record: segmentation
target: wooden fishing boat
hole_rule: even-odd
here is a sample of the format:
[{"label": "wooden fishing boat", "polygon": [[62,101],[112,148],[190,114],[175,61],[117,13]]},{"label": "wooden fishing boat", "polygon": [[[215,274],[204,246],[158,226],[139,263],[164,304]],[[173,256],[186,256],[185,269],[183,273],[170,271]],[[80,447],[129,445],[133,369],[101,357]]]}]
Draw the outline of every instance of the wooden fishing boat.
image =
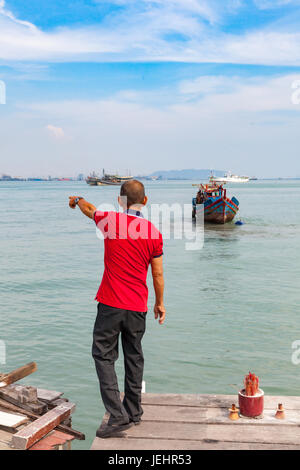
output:
[{"label": "wooden fishing boat", "polygon": [[131,176],[122,176],[110,174],[105,173],[105,170],[103,168],[103,173],[102,177],[97,176],[94,172],[89,176],[86,179],[87,184],[91,185],[92,186],[101,186],[105,185],[120,186],[126,181],[133,179],[133,177]]},{"label": "wooden fishing boat", "polygon": [[193,206],[192,215],[195,219],[200,213],[204,211],[204,221],[208,223],[224,224],[233,220],[239,209],[239,201],[233,196],[230,200],[227,196],[227,191],[222,184],[209,183],[199,185],[199,190],[196,197],[192,201]]},{"label": "wooden fishing boat", "polygon": [[91,186],[97,186],[101,180],[101,178],[94,172],[86,178],[86,183]]}]

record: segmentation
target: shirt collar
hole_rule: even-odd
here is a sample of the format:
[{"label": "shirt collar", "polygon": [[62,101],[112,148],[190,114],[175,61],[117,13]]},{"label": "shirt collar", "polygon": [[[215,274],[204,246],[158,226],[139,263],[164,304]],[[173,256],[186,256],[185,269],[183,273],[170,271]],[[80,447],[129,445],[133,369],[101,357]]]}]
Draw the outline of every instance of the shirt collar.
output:
[{"label": "shirt collar", "polygon": [[129,215],[130,215],[143,218],[144,217],[142,213],[142,212],[134,210],[129,208],[130,209],[128,209],[124,212],[127,213]]}]

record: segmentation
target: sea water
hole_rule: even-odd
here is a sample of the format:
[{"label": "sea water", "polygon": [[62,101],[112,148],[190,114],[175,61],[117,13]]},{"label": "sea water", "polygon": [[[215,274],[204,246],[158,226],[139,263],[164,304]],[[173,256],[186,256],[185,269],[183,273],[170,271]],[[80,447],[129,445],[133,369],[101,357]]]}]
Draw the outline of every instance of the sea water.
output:
[{"label": "sea water", "polygon": [[[227,193],[240,201],[240,210],[236,220],[241,219],[245,225],[206,226],[204,247],[200,250],[186,250],[186,239],[165,239],[164,254],[167,320],[162,327],[153,319],[153,291],[149,275],[149,309],[147,317],[147,330],[144,340],[146,391],[156,393],[195,393],[230,394],[241,388],[244,375],[250,370],[260,377],[260,385],[268,395],[300,395],[300,357],[297,353],[300,343],[300,181],[283,181],[260,181],[228,186]],[[95,296],[103,271],[103,242],[97,236],[94,223],[80,213],[79,209],[72,211],[68,206],[68,195],[83,196],[98,207],[102,203],[116,203],[119,187],[88,187],[85,182],[67,182],[0,182],[0,220],[1,240],[0,249],[1,269],[0,340],[2,353],[6,349],[6,364],[0,364],[0,370],[6,372],[31,361],[37,361],[39,371],[25,379],[24,383],[60,391],[77,404],[72,426],[87,434],[85,442],[76,441],[73,448],[89,448],[104,412],[91,353],[92,333],[96,312]],[[150,203],[190,204],[197,190],[190,181],[146,182],[146,188]],[[123,387],[122,351],[117,367],[121,391]]]}]

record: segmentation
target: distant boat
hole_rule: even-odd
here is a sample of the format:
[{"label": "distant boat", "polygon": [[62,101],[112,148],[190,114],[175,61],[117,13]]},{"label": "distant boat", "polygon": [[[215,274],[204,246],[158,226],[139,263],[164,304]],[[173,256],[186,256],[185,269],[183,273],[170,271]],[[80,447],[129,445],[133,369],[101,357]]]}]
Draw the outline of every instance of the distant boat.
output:
[{"label": "distant boat", "polygon": [[108,174],[106,174],[104,168],[102,177],[100,177],[94,172],[89,176],[86,179],[87,184],[94,186],[111,185],[115,185],[119,186],[123,184],[126,181],[133,179],[133,177],[131,176],[123,176]]},{"label": "distant boat", "polygon": [[228,172],[222,177],[216,177],[212,175],[211,174],[210,181],[210,182],[214,183],[218,183],[222,184],[227,183],[245,183],[249,182],[250,178],[251,177],[245,176],[240,176],[232,174],[229,172]]},{"label": "distant boat", "polygon": [[204,221],[209,223],[224,224],[233,220],[239,209],[239,201],[233,196],[230,200],[227,196],[227,190],[223,188],[222,184],[220,185],[211,182],[207,184],[201,184],[196,197],[192,201],[192,217],[195,218],[204,210]]},{"label": "distant boat", "polygon": [[91,186],[97,186],[101,179],[95,172],[91,173],[86,179],[86,183],[90,185]]},{"label": "distant boat", "polygon": [[103,175],[100,181],[100,185],[121,185],[126,181],[133,179],[133,177],[131,176],[123,176],[108,174],[107,175],[103,169]]}]

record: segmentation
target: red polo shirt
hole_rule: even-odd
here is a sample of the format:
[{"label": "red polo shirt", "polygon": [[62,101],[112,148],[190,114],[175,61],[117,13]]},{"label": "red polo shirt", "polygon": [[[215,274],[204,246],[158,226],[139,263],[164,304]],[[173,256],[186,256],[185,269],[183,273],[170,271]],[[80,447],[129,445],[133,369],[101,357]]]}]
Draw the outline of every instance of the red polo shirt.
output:
[{"label": "red polo shirt", "polygon": [[95,300],[106,305],[122,309],[143,312],[147,312],[148,290],[146,281],[149,264],[153,258],[162,256],[163,252],[163,241],[161,233],[156,229],[154,225],[143,217],[141,213],[129,209],[126,213],[96,211],[94,215],[94,219],[97,226],[104,236],[105,249],[104,262],[105,267],[102,281],[96,296]]}]

